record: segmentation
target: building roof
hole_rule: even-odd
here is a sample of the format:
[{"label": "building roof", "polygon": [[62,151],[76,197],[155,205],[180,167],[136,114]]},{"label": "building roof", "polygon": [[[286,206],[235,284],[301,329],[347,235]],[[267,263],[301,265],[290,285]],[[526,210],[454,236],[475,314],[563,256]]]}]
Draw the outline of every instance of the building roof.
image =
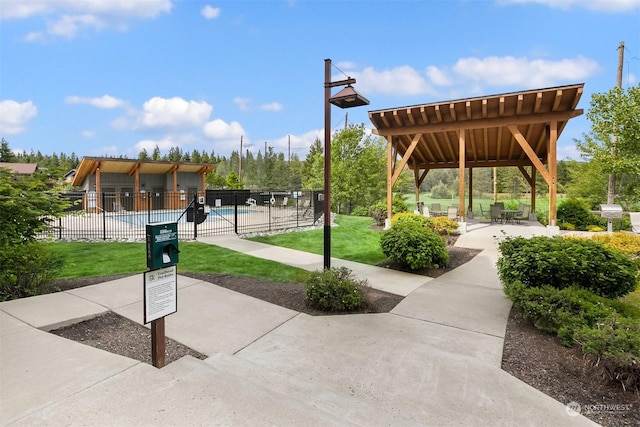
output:
[{"label": "building roof", "polygon": [[31,175],[35,173],[38,169],[37,163],[12,163],[0,162],[0,167],[10,169],[14,174],[21,175]]},{"label": "building roof", "polygon": [[[570,85],[418,105],[371,111],[369,117],[375,127],[374,133],[387,137],[393,148],[395,156],[404,157],[408,150],[411,156],[406,165],[413,169],[457,168],[459,164],[459,131],[465,131],[465,167],[529,166],[533,164],[512,132],[514,125],[528,143],[542,163],[547,163],[549,122],[556,121],[559,136],[569,119],[579,116],[584,111],[576,108],[582,94],[584,83]],[[414,149],[410,149],[415,139]]]},{"label": "building roof", "polygon": [[126,174],[133,177],[137,169],[139,174],[168,174],[176,171],[189,173],[204,174],[214,169],[216,165],[208,163],[194,163],[162,161],[131,159],[92,157],[84,157],[76,170],[72,183],[73,186],[80,186],[88,175],[94,175],[99,168],[101,173],[113,173]]}]

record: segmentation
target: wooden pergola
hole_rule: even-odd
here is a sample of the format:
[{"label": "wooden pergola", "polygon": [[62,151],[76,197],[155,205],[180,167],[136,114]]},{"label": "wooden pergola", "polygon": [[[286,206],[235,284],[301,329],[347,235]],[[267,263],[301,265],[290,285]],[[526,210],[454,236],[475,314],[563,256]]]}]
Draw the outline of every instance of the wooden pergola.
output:
[{"label": "wooden pergola", "polygon": [[[375,128],[373,132],[387,139],[387,209],[389,220],[391,216],[392,189],[403,169],[407,167],[414,172],[416,200],[419,201],[419,188],[430,169],[459,168],[459,214],[463,222],[466,216],[465,207],[465,169],[469,168],[469,188],[472,189],[473,168],[500,167],[518,167],[531,187],[532,209],[535,210],[535,190],[536,172],[540,174],[549,186],[549,225],[556,225],[557,162],[556,155],[557,140],[569,120],[584,113],[576,107],[583,92],[584,83],[578,84],[411,106],[380,110],[370,111],[369,116]],[[472,191],[469,191],[469,206],[472,206]],[[531,167],[531,174],[524,168]]]}]

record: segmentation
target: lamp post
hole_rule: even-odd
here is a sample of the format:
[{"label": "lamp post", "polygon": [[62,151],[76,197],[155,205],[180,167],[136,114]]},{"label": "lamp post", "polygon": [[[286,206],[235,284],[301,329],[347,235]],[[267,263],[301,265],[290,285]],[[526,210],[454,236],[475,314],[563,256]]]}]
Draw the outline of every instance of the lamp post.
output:
[{"label": "lamp post", "polygon": [[[331,135],[331,104],[335,105],[341,108],[348,108],[360,106],[369,105],[369,101],[361,95],[355,91],[351,85],[356,83],[356,79],[349,77],[343,80],[331,82],[331,59],[325,59],[324,105],[324,199],[323,203],[324,225],[324,269],[330,269],[331,247],[331,209],[330,205],[331,169],[331,155],[330,151]],[[339,86],[347,86],[332,97],[331,94],[331,88]]]}]

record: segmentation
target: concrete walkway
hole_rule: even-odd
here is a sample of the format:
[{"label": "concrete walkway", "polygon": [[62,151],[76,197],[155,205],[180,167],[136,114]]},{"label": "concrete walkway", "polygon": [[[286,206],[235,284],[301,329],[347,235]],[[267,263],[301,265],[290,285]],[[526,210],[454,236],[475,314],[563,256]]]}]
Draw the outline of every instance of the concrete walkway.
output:
[{"label": "concrete walkway", "polygon": [[[495,236],[546,234],[540,226],[475,224],[457,241],[458,246],[484,249],[470,263],[435,279],[334,259],[332,265],[349,267],[358,277],[366,277],[373,287],[407,297],[390,313],[315,317],[289,310],[202,281],[178,276],[178,312],[166,318],[166,335],[210,356],[203,361],[185,357],[160,370],[142,363],[61,338],[45,331],[111,310],[142,324],[142,275],[69,291],[0,303],[0,425],[45,425],[253,425],[381,425],[501,425],[596,425],[582,416],[569,416],[564,403],[558,402],[500,370],[503,341],[510,304],[504,297],[494,268],[498,255]],[[322,269],[322,256],[255,243],[232,236],[221,236],[203,241],[309,270]]]}]

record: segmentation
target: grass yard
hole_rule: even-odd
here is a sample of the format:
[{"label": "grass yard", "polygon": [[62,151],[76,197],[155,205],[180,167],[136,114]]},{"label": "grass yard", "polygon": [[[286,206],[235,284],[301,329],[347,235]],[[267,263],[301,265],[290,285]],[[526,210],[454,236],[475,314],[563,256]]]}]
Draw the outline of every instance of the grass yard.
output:
[{"label": "grass yard", "polygon": [[[386,259],[382,252],[380,245],[380,232],[371,228],[374,224],[373,218],[338,215],[335,222],[340,226],[331,228],[331,255],[335,258],[372,265],[376,265]],[[322,255],[324,251],[324,229],[315,229],[317,230],[302,231],[252,238],[251,240],[292,249],[301,250],[312,253]]]},{"label": "grass yard", "polygon": [[[135,274],[147,271],[145,243],[103,242],[57,242],[47,244],[52,253],[62,256],[66,260],[58,279],[71,279],[85,277],[106,276],[120,274]],[[308,273],[304,270],[267,260],[257,258],[216,246],[197,242],[183,242],[179,244],[180,253],[178,272],[229,274],[239,276],[248,276],[266,279],[271,281],[287,283],[304,281]]]}]

